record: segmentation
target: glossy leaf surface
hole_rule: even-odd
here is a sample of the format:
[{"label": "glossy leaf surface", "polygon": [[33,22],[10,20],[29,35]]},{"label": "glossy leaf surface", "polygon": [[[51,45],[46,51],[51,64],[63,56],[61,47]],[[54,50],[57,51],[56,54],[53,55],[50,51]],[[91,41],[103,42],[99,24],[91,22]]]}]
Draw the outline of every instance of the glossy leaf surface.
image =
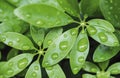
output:
[{"label": "glossy leaf surface", "polygon": [[45,34],[45,30],[41,28],[38,28],[34,26],[30,26],[30,29],[31,35],[33,39],[36,43],[37,45],[38,43],[38,47],[39,45],[40,47],[43,42]]},{"label": "glossy leaf surface", "polygon": [[46,48],[50,46],[54,40],[62,34],[63,30],[62,28],[54,28],[50,30],[46,36],[44,40],[43,47]]},{"label": "glossy leaf surface", "polygon": [[84,70],[88,72],[95,73],[101,70],[98,68],[98,66],[91,62],[86,61],[84,65],[86,66],[83,67],[83,71]]},{"label": "glossy leaf surface", "polygon": [[65,11],[74,16],[79,17],[80,16],[78,3],[77,0],[57,0],[58,2]]},{"label": "glossy leaf surface", "polygon": [[[42,4],[31,4],[29,5],[24,6],[17,8],[14,12],[16,16],[17,16],[21,19],[35,26],[39,27],[48,28],[57,27],[61,26],[66,25],[73,22],[73,19],[63,12],[55,8],[48,5]],[[33,10],[34,8],[34,12]]]},{"label": "glossy leaf surface", "polygon": [[35,49],[32,42],[30,41],[32,40],[30,40],[25,36],[21,34],[13,32],[8,32],[4,33],[0,35],[1,41],[7,45],[15,48],[21,50],[28,50]]},{"label": "glossy leaf surface", "polygon": [[102,27],[92,26],[87,26],[87,30],[89,34],[92,38],[98,42],[107,46],[119,46],[119,42],[116,36],[111,32],[106,31],[103,29],[100,28]]},{"label": "glossy leaf surface", "polygon": [[40,61],[36,61],[34,62],[33,62],[27,71],[25,78],[42,78],[41,72],[41,68],[39,62]]},{"label": "glossy leaf surface", "polygon": [[73,28],[69,30],[68,30],[61,35],[56,39],[54,41],[49,47],[48,50],[47,50],[43,60],[43,64],[42,62],[43,67],[47,67],[55,64],[59,62],[64,58],[65,58],[73,46],[74,43],[76,39],[78,33],[78,29],[74,28]]},{"label": "glossy leaf surface", "polygon": [[73,73],[76,74],[78,73],[84,64],[88,54],[89,50],[89,41],[87,35],[87,34],[85,31],[84,33],[82,32],[81,31],[75,43],[73,48],[72,49],[70,53],[70,65]]},{"label": "glossy leaf surface", "polygon": [[20,55],[14,57],[7,62],[5,64],[1,69],[3,70],[1,71],[0,72],[3,72],[1,73],[7,77],[7,78],[10,77],[11,77],[17,74],[23,70],[29,65],[33,58],[33,54],[25,53],[24,54],[20,54]]},{"label": "glossy leaf surface", "polygon": [[46,69],[47,75],[48,73],[49,78],[66,78],[66,77],[61,67],[57,64],[50,67],[47,67]]},{"label": "glossy leaf surface", "polygon": [[120,47],[110,47],[102,45],[99,45],[96,49],[94,53],[93,58],[94,62],[102,62],[110,59],[114,56],[120,51]]},{"label": "glossy leaf surface", "polygon": [[120,28],[120,19],[119,21],[120,17],[119,13],[120,9],[120,6],[119,8],[120,1],[118,0],[100,0],[100,6],[102,13],[106,19],[114,25],[114,27]]},{"label": "glossy leaf surface", "polygon": [[116,63],[111,65],[107,70],[109,72],[111,73],[109,74],[114,74],[115,75],[120,74],[120,62],[118,62]]},{"label": "glossy leaf surface", "polygon": [[93,19],[89,21],[88,20],[88,24],[91,26],[101,27],[101,28],[105,29],[105,30],[110,32],[114,32],[115,30],[112,24],[109,22],[105,20],[99,19]]}]

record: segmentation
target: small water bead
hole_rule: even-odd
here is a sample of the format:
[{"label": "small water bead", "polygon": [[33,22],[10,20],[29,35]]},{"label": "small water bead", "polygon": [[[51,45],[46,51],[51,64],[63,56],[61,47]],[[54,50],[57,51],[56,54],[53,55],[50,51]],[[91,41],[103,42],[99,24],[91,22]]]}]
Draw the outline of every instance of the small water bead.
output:
[{"label": "small water bead", "polygon": [[110,10],[114,9],[112,8],[114,7],[110,7]]},{"label": "small water bead", "polygon": [[98,35],[99,39],[103,42],[109,41],[108,40],[108,39],[107,35],[102,32],[99,32]]},{"label": "small water bead", "polygon": [[22,69],[26,67],[28,63],[28,59],[26,58],[22,58],[24,59],[20,59],[17,64],[18,68]]},{"label": "small water bead", "polygon": [[40,20],[39,20],[35,23],[38,25],[43,25],[43,22]]},{"label": "small water bead", "polygon": [[113,3],[113,0],[110,0],[110,3]]},{"label": "small water bead", "polygon": [[78,43],[78,47],[77,47],[79,52],[84,52],[88,47],[88,40],[85,38],[81,38],[83,39],[80,39]]},{"label": "small water bead", "polygon": [[15,72],[11,69],[8,69],[7,71],[7,75],[11,75]]},{"label": "small water bead", "polygon": [[47,42],[49,46],[52,42],[52,40],[49,40]]},{"label": "small water bead", "polygon": [[32,16],[30,14],[26,14],[26,17],[29,18]]},{"label": "small water bead", "polygon": [[9,62],[11,63],[8,63],[9,66],[13,66],[13,62]]},{"label": "small water bead", "polygon": [[51,66],[46,68],[48,70],[52,70],[54,68]]},{"label": "small water bead", "polygon": [[92,26],[88,26],[87,28],[87,32],[88,31],[90,35],[95,35],[97,32],[96,28]]},{"label": "small water bead", "polygon": [[73,70],[74,73],[77,73],[79,71],[78,67],[75,67]]},{"label": "small water bead", "polygon": [[2,38],[1,41],[4,41],[2,42],[6,41],[6,38]]},{"label": "small water bead", "polygon": [[26,45],[25,44],[22,48],[25,50],[28,50],[30,47]]},{"label": "small water bead", "polygon": [[112,69],[111,72],[112,73],[119,73],[120,71],[116,69]]},{"label": "small water bead", "polygon": [[9,46],[12,46],[13,44],[12,40],[11,42],[10,40],[8,43]]},{"label": "small water bead", "polygon": [[60,41],[59,48],[62,50],[66,50],[68,47],[68,41],[62,41],[61,43]]},{"label": "small water bead", "polygon": [[78,59],[78,62],[83,63],[85,61],[84,57],[80,56]]},{"label": "small water bead", "polygon": [[98,71],[94,68],[91,68],[91,72],[96,72]]},{"label": "small water bead", "polygon": [[34,66],[35,71],[36,70],[39,70],[39,66]]},{"label": "small water bead", "polygon": [[73,29],[72,31],[71,29],[71,35],[76,35],[78,31],[77,29]]},{"label": "small water bead", "polygon": [[36,71],[35,73],[34,71],[32,74],[33,77],[36,77],[37,75]]},{"label": "small water bead", "polygon": [[40,45],[42,44],[42,41],[38,41],[37,44]]},{"label": "small water bead", "polygon": [[17,42],[21,41],[19,40],[21,39],[17,38]]},{"label": "small water bead", "polygon": [[54,59],[54,60],[58,58],[58,53],[53,53],[52,55],[52,59]]},{"label": "small water bead", "polygon": [[49,63],[47,61],[42,64],[46,67],[49,66]]}]

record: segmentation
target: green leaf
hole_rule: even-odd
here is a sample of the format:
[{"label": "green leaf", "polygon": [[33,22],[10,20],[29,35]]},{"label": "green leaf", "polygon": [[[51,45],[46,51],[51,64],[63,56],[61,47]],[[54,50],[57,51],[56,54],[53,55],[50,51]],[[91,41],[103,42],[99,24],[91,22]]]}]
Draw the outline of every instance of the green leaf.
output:
[{"label": "green leaf", "polygon": [[114,27],[120,28],[120,19],[119,21],[120,17],[119,13],[120,9],[120,6],[119,8],[120,1],[118,0],[100,0],[100,8],[102,13],[105,18],[106,19],[113,24]]},{"label": "green leaf", "polygon": [[[2,75],[3,75],[7,76],[4,78],[9,78],[17,74],[23,70],[30,64],[32,60],[34,55],[33,54],[25,53],[24,54],[20,54],[20,55],[14,57],[7,62],[5,64],[1,69],[2,69]],[[1,71],[0,70],[0,72],[1,72]]]},{"label": "green leaf", "polygon": [[1,73],[3,72],[2,68],[6,63],[7,62],[4,61],[0,62],[0,78],[5,78],[5,76]]},{"label": "green leaf", "polygon": [[25,36],[21,34],[14,32],[7,32],[0,35],[0,37],[1,41],[7,45],[20,50],[28,50],[35,49],[35,48],[32,42],[30,41],[32,40],[30,40]]},{"label": "green leaf", "polygon": [[100,71],[102,72],[97,72],[96,76],[98,77],[96,78],[110,78],[110,73],[108,72]]},{"label": "green leaf", "polygon": [[103,45],[99,45],[96,49],[94,53],[93,58],[94,62],[102,62],[106,61],[110,59],[114,56],[120,51],[120,47],[110,47]]},{"label": "green leaf", "polygon": [[95,73],[100,71],[99,67],[93,63],[91,62],[86,61],[84,65],[86,66],[83,67],[83,71],[84,70],[91,73]]},{"label": "green leaf", "polygon": [[11,49],[7,55],[7,60],[11,59],[12,58],[17,55],[18,55],[19,50],[12,48],[14,49]]},{"label": "green leaf", "polygon": [[86,32],[82,33],[84,32],[81,31],[75,43],[73,48],[72,49],[70,53],[70,65],[73,73],[76,74],[78,73],[84,64],[88,54],[89,50],[89,42],[88,37]]},{"label": "green leaf", "polygon": [[36,61],[32,63],[27,72],[25,78],[42,78],[41,72],[41,68],[39,62],[40,61]]},{"label": "green leaf", "polygon": [[90,36],[91,37],[98,42],[107,46],[119,46],[119,42],[116,36],[111,32],[109,32],[103,29],[100,28],[102,27],[92,26],[87,26],[87,30]]},{"label": "green leaf", "polygon": [[[87,14],[89,16],[93,16],[95,13],[99,8],[99,0],[81,0],[81,6],[80,7],[83,14],[83,15]],[[98,15],[98,14],[97,13],[97,15]]]},{"label": "green leaf", "polygon": [[52,42],[58,37],[62,34],[63,30],[61,27],[59,28],[54,28],[49,31],[44,40],[43,47],[45,48],[49,47]]},{"label": "green leaf", "polygon": [[106,61],[102,62],[100,62],[98,63],[99,67],[103,70],[101,71],[105,71],[109,64],[109,60]]},{"label": "green leaf", "polygon": [[82,78],[96,78],[96,76],[91,74],[84,74],[83,73]]},{"label": "green leaf", "polygon": [[[73,22],[73,19],[69,16],[63,12],[58,10],[58,9],[55,8],[48,5],[42,4],[32,4],[24,6],[17,8],[14,12],[16,16],[17,16],[21,19],[35,26],[39,27],[48,28],[57,27],[61,26],[66,25]],[[33,10],[34,8],[34,12]]]},{"label": "green leaf", "polygon": [[65,74],[64,73],[60,66],[57,64],[56,65],[49,67],[46,68],[46,71],[49,77],[50,78],[66,78]]},{"label": "green leaf", "polygon": [[110,32],[114,32],[115,30],[112,24],[105,20],[101,19],[93,19],[89,21],[88,20],[88,24],[91,26],[101,27],[101,28],[105,29],[105,30]]},{"label": "green leaf", "polygon": [[109,74],[114,74],[115,75],[120,74],[120,62],[118,62],[116,63],[111,65],[107,70],[109,72],[111,73]]},{"label": "green leaf", "polygon": [[71,49],[72,48],[75,41],[78,33],[78,29],[77,28],[73,28],[69,30],[68,30],[61,35],[56,39],[54,41],[49,47],[48,50],[47,50],[43,60],[43,64],[42,62],[43,67],[46,67],[51,66],[59,62],[66,57],[69,53]]},{"label": "green leaf", "polygon": [[77,0],[57,0],[58,2],[64,10],[73,16],[75,16],[79,18],[80,14],[79,7]]},{"label": "green leaf", "polygon": [[9,4],[4,0],[0,0],[0,20],[2,23],[0,25],[0,34],[2,32],[9,31],[13,31],[22,33],[26,31],[28,29],[28,25],[24,22],[16,17],[13,13],[13,12],[15,8],[16,7],[14,7]]},{"label": "green leaf", "polygon": [[45,34],[45,30],[41,28],[33,27],[35,26],[30,26],[30,32],[33,39],[36,43],[37,44],[40,46],[42,45],[44,38]]}]

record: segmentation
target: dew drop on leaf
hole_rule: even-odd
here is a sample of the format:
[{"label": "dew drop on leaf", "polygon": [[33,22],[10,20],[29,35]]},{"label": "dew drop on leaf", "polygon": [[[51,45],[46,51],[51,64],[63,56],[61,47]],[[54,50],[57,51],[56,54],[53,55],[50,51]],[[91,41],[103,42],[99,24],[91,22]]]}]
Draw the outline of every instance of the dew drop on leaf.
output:
[{"label": "dew drop on leaf", "polygon": [[54,59],[54,60],[58,58],[58,53],[53,53],[52,55],[52,59]]},{"label": "dew drop on leaf", "polygon": [[66,50],[68,47],[68,41],[62,41],[61,43],[60,41],[59,48],[62,50]]},{"label": "dew drop on leaf", "polygon": [[39,70],[39,67],[38,66],[34,66],[35,71],[36,70]]},{"label": "dew drop on leaf", "polygon": [[8,69],[7,71],[7,75],[11,75],[15,72],[11,69]]},{"label": "dew drop on leaf", "polygon": [[84,57],[80,56],[78,59],[78,62],[83,63],[84,61]]},{"label": "dew drop on leaf", "polygon": [[94,68],[91,68],[92,73],[93,72],[97,72],[98,71]]},{"label": "dew drop on leaf", "polygon": [[35,23],[38,25],[43,25],[43,22],[40,20],[39,20]]},{"label": "dew drop on leaf", "polygon": [[47,44],[48,43],[49,46],[52,42],[52,40],[48,40]]},{"label": "dew drop on leaf", "polygon": [[98,33],[98,35],[99,39],[103,42],[106,42],[108,39],[107,35],[102,32]]},{"label": "dew drop on leaf", "polygon": [[8,63],[9,66],[13,66],[13,62],[9,62],[11,63]]},{"label": "dew drop on leaf", "polygon": [[86,38],[83,38],[79,40],[78,45],[78,50],[79,52],[83,52],[87,49],[88,45],[87,40]]},{"label": "dew drop on leaf", "polygon": [[9,41],[8,44],[10,46],[14,45],[13,44],[13,42]]},{"label": "dew drop on leaf", "polygon": [[33,77],[36,77],[37,75],[36,71],[35,73],[34,71],[32,74]]},{"label": "dew drop on leaf", "polygon": [[71,35],[76,35],[77,33],[77,29],[72,29],[74,30],[71,30],[70,34],[71,32]]},{"label": "dew drop on leaf", "polygon": [[26,58],[22,58],[24,59],[20,59],[17,64],[18,68],[22,69],[26,67],[28,63],[28,59]]},{"label": "dew drop on leaf", "polygon": [[26,45],[25,44],[22,48],[25,50],[28,50],[30,47]]},{"label": "dew drop on leaf", "polygon": [[90,35],[94,35],[98,32],[97,31],[95,27],[88,26],[90,27],[87,27],[87,29]]},{"label": "dew drop on leaf", "polygon": [[4,42],[5,40],[6,42],[6,38],[5,38],[0,39]]}]

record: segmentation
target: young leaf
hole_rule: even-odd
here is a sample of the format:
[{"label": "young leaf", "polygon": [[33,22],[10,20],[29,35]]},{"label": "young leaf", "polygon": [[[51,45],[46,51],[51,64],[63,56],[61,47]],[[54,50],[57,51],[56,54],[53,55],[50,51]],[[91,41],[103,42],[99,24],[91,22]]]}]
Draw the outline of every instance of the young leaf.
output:
[{"label": "young leaf", "polygon": [[115,75],[120,74],[120,62],[113,64],[106,70],[109,72],[111,73],[109,74],[114,74]]},{"label": "young leaf", "polygon": [[32,60],[34,55],[33,54],[25,53],[24,54],[20,54],[20,55],[14,57],[7,62],[5,64],[1,69],[2,69],[2,74],[6,76],[6,78],[9,78],[17,74],[23,70],[30,64]]},{"label": "young leaf", "polygon": [[109,60],[106,61],[102,62],[100,62],[98,63],[99,67],[103,70],[101,71],[105,71],[109,64]]},{"label": "young leaf", "polygon": [[101,27],[101,28],[105,29],[105,30],[110,32],[114,32],[115,30],[112,24],[105,20],[99,19],[93,19],[89,21],[88,20],[88,24],[91,26]]},{"label": "young leaf", "polygon": [[96,49],[94,53],[93,58],[94,62],[103,62],[110,59],[114,56],[120,51],[120,47],[110,47],[103,45],[99,45]]},{"label": "young leaf", "polygon": [[87,30],[89,34],[92,38],[98,42],[107,46],[119,46],[119,42],[116,36],[111,32],[109,32],[103,29],[100,28],[102,27],[92,26],[87,26]]},{"label": "young leaf", "polygon": [[82,78],[96,78],[96,76],[91,74],[84,74],[83,73]]},{"label": "young leaf", "polygon": [[73,73],[76,74],[77,74],[84,64],[88,54],[89,50],[89,41],[87,35],[87,34],[88,33],[84,32],[85,33],[81,32],[78,37],[75,43],[73,48],[72,49],[70,53],[70,65]]},{"label": "young leaf", "polygon": [[49,47],[52,42],[58,37],[62,34],[63,30],[62,28],[54,28],[50,30],[46,36],[44,40],[43,47],[45,48]]},{"label": "young leaf", "polygon": [[25,78],[42,78],[41,72],[41,68],[39,62],[40,61],[36,61],[32,63],[27,72]]},{"label": "young leaf", "polygon": [[19,50],[13,48],[13,49],[10,50],[7,56],[7,60],[11,59],[12,58],[17,55],[18,55]]},{"label": "young leaf", "polygon": [[[66,25],[73,22],[73,19],[69,16],[63,12],[55,8],[48,5],[42,4],[28,4],[30,5],[26,5],[18,8],[14,11],[15,15],[19,17],[21,19],[35,26],[39,27],[48,28],[57,27],[61,26]],[[34,8],[34,12],[33,10]]]},{"label": "young leaf", "polygon": [[48,73],[49,78],[66,78],[66,77],[63,71],[59,65],[57,64],[50,67],[47,67],[46,69],[47,75]]},{"label": "young leaf", "polygon": [[57,63],[67,56],[67,55],[70,51],[73,46],[74,43],[76,39],[78,33],[78,29],[77,28],[73,28],[65,32],[56,39],[54,41],[49,47],[48,50],[47,50],[43,60],[43,64],[42,62],[43,67],[46,67],[51,66]]},{"label": "young leaf", "polygon": [[36,43],[37,44],[40,46],[42,45],[44,38],[45,34],[45,30],[41,28],[38,28],[34,26],[30,26],[30,32],[33,39]]},{"label": "young leaf", "polygon": [[100,71],[99,67],[93,63],[86,61],[84,65],[86,66],[83,66],[83,70],[84,70],[91,73],[95,73]]},{"label": "young leaf", "polygon": [[57,0],[58,2],[64,10],[73,16],[75,16],[79,18],[80,14],[79,8],[77,0]]},{"label": "young leaf", "polygon": [[118,0],[100,0],[100,8],[102,13],[105,18],[106,19],[113,24],[114,27],[120,28],[120,19],[119,21],[120,17],[119,12],[120,11],[119,7],[120,1]]},{"label": "young leaf", "polygon": [[[99,0],[81,0],[81,4],[80,7],[83,15],[87,14],[89,16],[97,16],[95,14],[99,9]],[[99,15],[100,11],[99,13],[96,14]]]},{"label": "young leaf", "polygon": [[35,48],[32,42],[30,41],[32,40],[30,40],[25,36],[21,34],[14,32],[7,32],[0,35],[0,37],[1,41],[7,45],[20,50],[28,50],[35,49]]}]

